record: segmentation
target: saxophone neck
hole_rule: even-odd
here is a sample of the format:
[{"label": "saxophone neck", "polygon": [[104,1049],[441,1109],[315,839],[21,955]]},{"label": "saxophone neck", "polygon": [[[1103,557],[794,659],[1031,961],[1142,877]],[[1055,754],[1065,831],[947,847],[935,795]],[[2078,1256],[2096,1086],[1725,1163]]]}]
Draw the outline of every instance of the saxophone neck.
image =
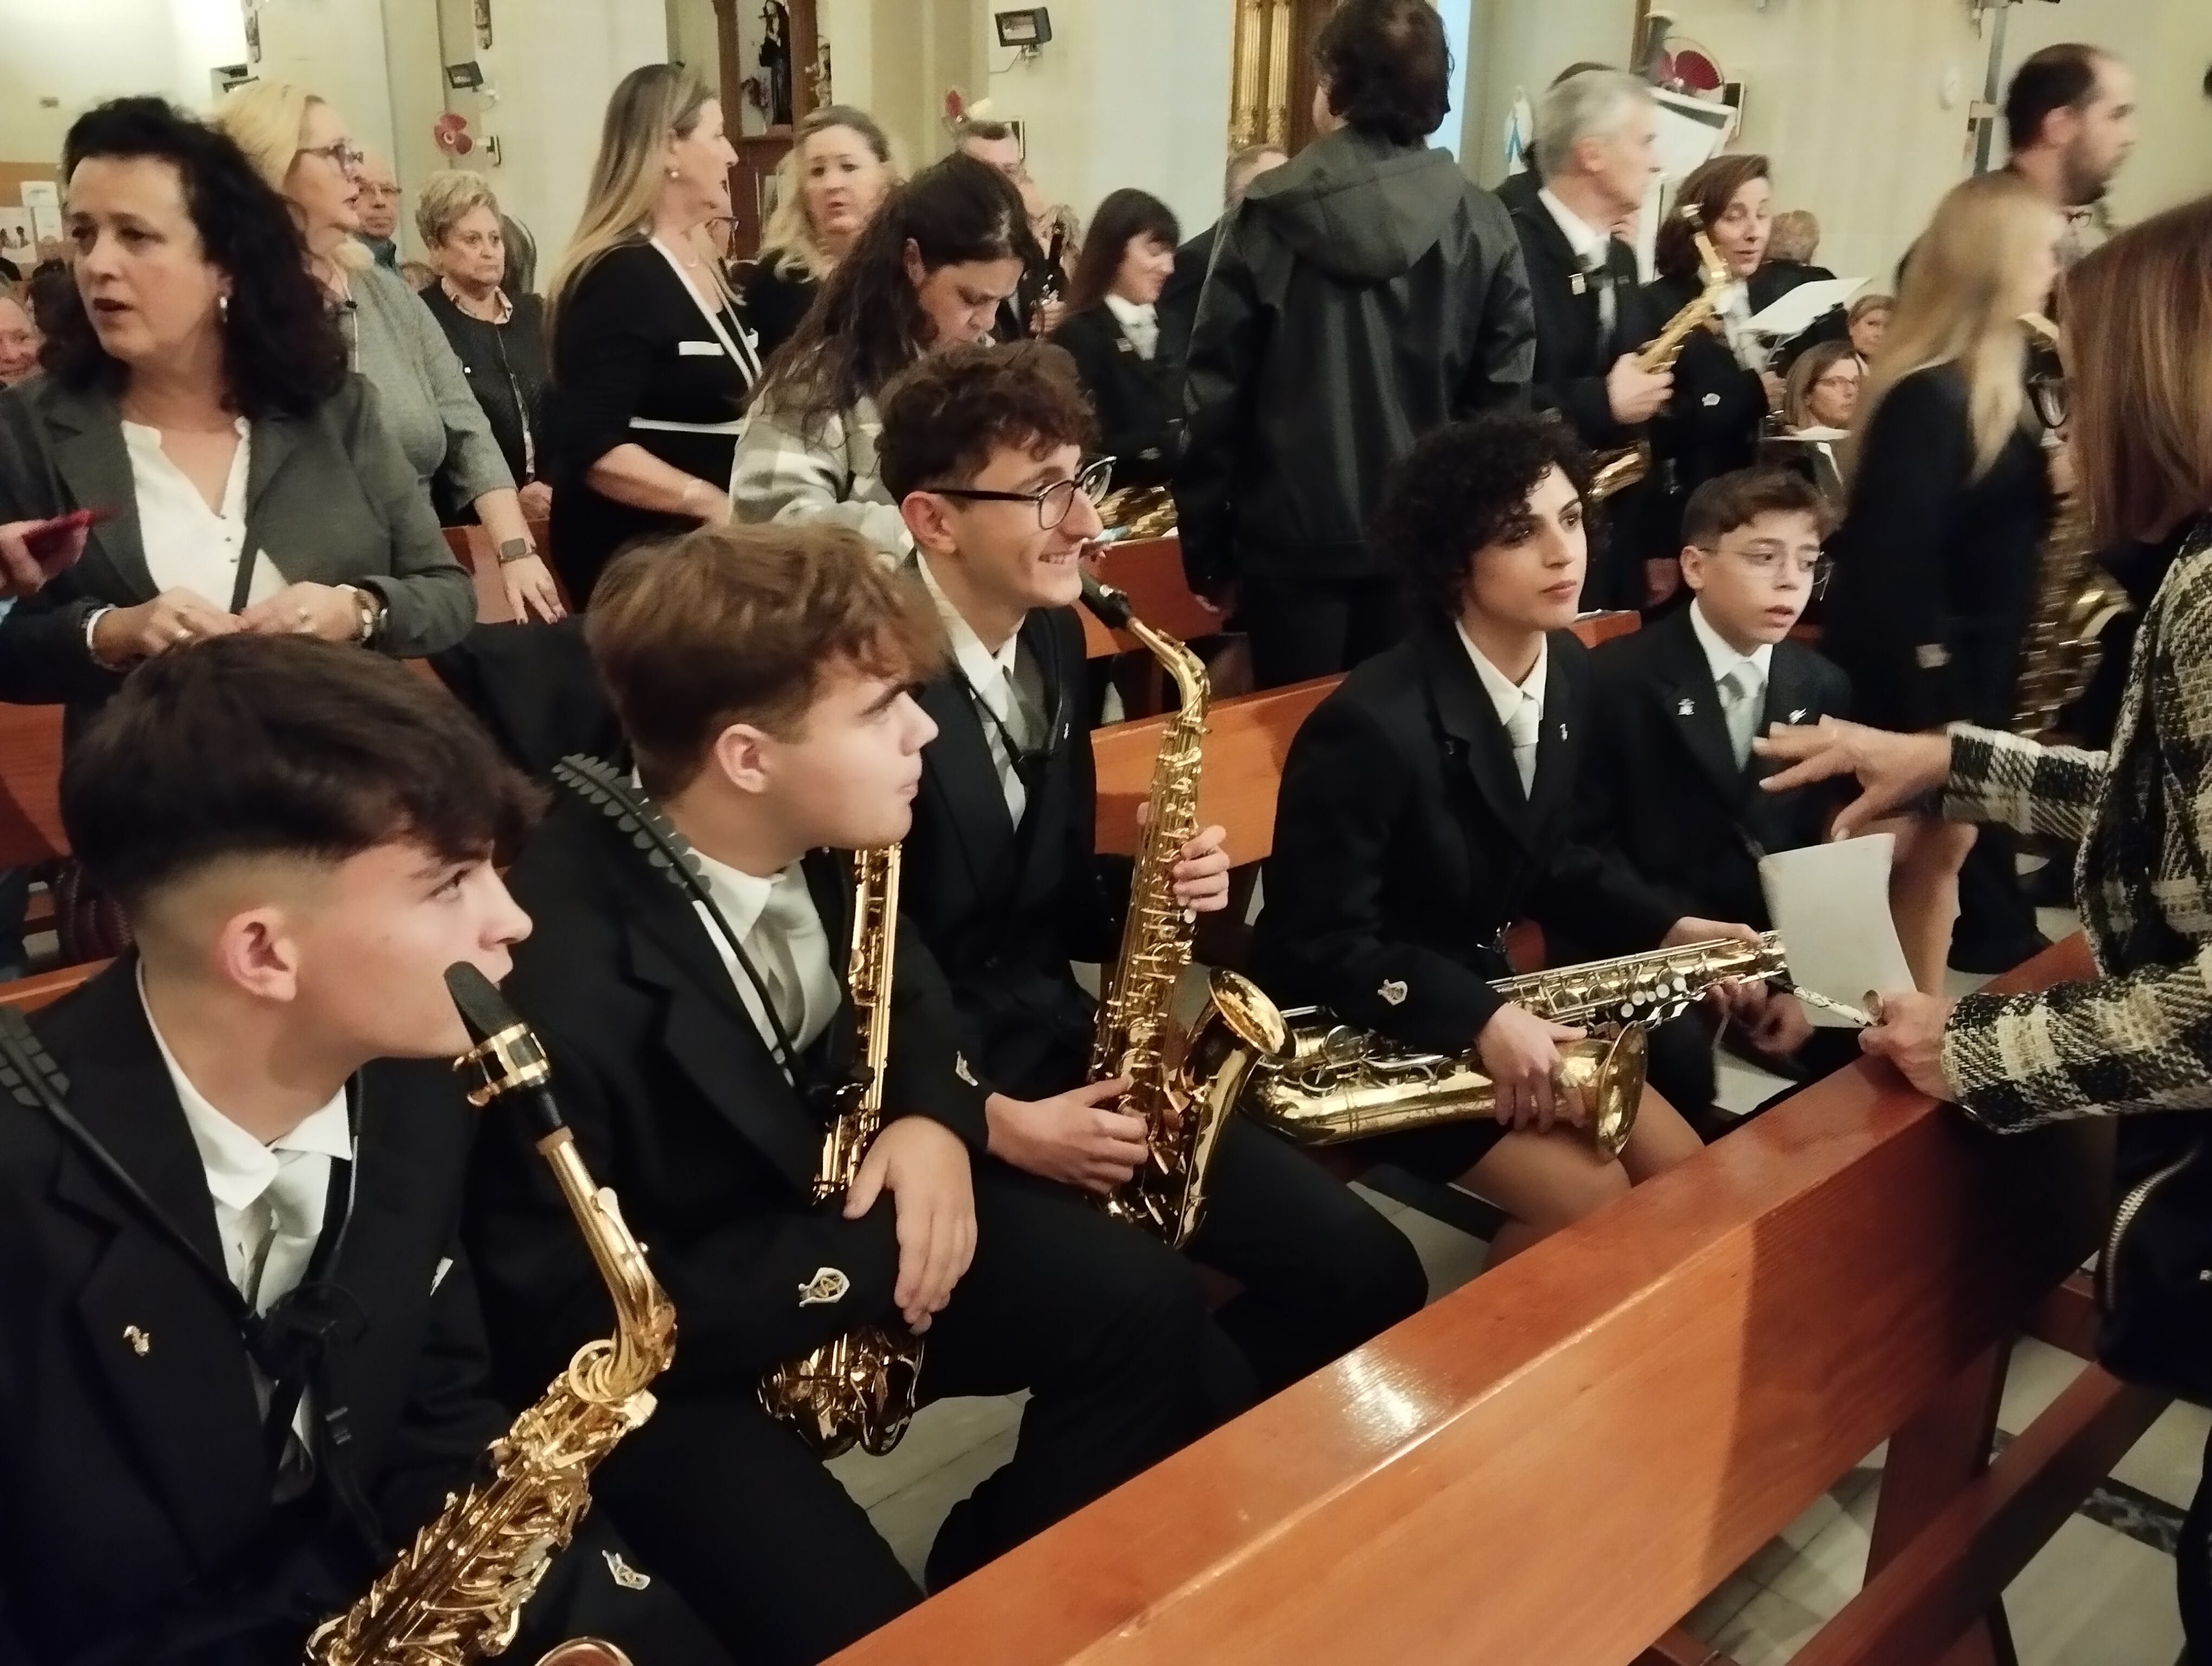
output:
[{"label": "saxophone neck", "polygon": [[539,1140],[538,1148],[550,1169],[606,1286],[617,1316],[616,1354],[618,1364],[610,1391],[623,1397],[652,1380],[672,1358],[673,1308],[647,1262],[643,1250],[628,1227],[613,1191],[597,1188],[576,1147],[573,1134],[564,1128]]}]

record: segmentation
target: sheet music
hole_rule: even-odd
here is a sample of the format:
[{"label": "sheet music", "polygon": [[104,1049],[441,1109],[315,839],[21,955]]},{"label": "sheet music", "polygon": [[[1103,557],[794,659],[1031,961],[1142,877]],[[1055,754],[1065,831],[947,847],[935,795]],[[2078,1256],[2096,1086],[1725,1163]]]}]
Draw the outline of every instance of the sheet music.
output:
[{"label": "sheet music", "polygon": [[[1891,915],[1887,891],[1895,842],[1893,834],[1877,834],[1766,855],[1759,865],[1771,919],[1784,942],[1793,982],[1842,1003],[1862,1006],[1869,991],[1899,992],[1914,987]],[[1848,1020],[1801,1003],[1813,1024],[1824,1027],[1848,1027]]]},{"label": "sheet music", "polygon": [[1847,303],[1869,284],[1868,278],[1817,280],[1792,289],[1748,320],[1748,327],[1756,333],[1783,341],[1792,339],[1833,309]]}]

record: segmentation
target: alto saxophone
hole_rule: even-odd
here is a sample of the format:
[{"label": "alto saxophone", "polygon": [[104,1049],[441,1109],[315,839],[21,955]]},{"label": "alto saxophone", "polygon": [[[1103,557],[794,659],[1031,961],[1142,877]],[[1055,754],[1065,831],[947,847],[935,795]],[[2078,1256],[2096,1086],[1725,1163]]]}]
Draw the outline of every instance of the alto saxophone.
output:
[{"label": "alto saxophone", "polygon": [[1210,974],[1208,999],[1188,1031],[1176,1025],[1171,1008],[1193,949],[1194,918],[1174,897],[1172,870],[1198,828],[1198,798],[1210,684],[1203,665],[1183,643],[1136,618],[1125,594],[1084,575],[1085,603],[1103,623],[1134,635],[1165,669],[1177,688],[1178,708],[1158,756],[1151,786],[1149,818],[1141,833],[1123,936],[1098,1006],[1089,1070],[1094,1081],[1127,1076],[1133,1084],[1118,1108],[1146,1123],[1147,1161],[1105,1204],[1108,1212],[1181,1247],[1196,1231],[1205,1207],[1206,1172],[1219,1133],[1255,1066],[1285,1054],[1288,1037],[1282,1013],[1256,986],[1236,972],[1217,969]]},{"label": "alto saxophone", "polygon": [[[1779,937],[1770,932],[1755,943],[1720,939],[1496,981],[1490,986],[1508,1000],[1553,1022],[1614,1032],[1559,1046],[1563,1078],[1583,1097],[1593,1141],[1607,1156],[1618,1157],[1632,1134],[1644,1085],[1647,1028],[1676,1016],[1707,991],[1724,983],[1782,977],[1788,967]],[[1244,1100],[1249,1115],[1300,1144],[1319,1146],[1491,1116],[1496,1109],[1495,1088],[1475,1055],[1422,1053],[1339,1020],[1321,1008],[1290,1012],[1292,1049],[1289,1061],[1262,1067]]]},{"label": "alto saxophone", "polygon": [[[448,1501],[392,1566],[352,1608],[315,1629],[305,1650],[309,1666],[462,1666],[506,1650],[556,1549],[567,1545],[589,1505],[588,1474],[617,1443],[651,1416],[655,1402],[647,1387],[674,1356],[675,1312],[622,1217],[613,1192],[594,1187],[550,1091],[548,1060],[538,1041],[480,973],[462,962],[445,978],[476,1046],[455,1064],[481,1078],[468,1100],[477,1107],[518,1092],[538,1131],[537,1143],[586,1239],[616,1310],[615,1335],[587,1343],[548,1389],[489,1450],[491,1478]],[[561,1645],[546,1660],[628,1663],[613,1645],[581,1639]]]},{"label": "alto saxophone", "polygon": [[[1684,204],[1678,211],[1681,219],[1692,227],[1699,258],[1700,292],[1669,319],[1659,335],[1634,356],[1638,368],[1648,375],[1670,372],[1692,335],[1721,318],[1736,279],[1703,227],[1701,213],[1694,204]],[[1597,454],[1592,501],[1601,501],[1644,479],[1653,467],[1653,454],[1649,440]]]},{"label": "alto saxophone", "polygon": [[[2051,731],[2062,712],[2082,696],[2096,674],[2104,655],[2103,634],[2114,619],[2133,611],[2133,601],[2104,569],[2084,497],[2078,488],[2063,496],[2039,553],[2035,601],[2023,642],[2014,701],[2013,731],[2031,739],[2041,739]],[[2059,341],[2057,327],[2039,313],[2024,314],[2021,324],[2055,350]]]},{"label": "alto saxophone", "polygon": [[[924,1345],[919,1339],[872,1324],[848,1332],[825,1346],[766,1373],[758,1389],[764,1409],[797,1432],[823,1457],[836,1456],[856,1445],[878,1456],[896,1448],[916,1410]],[[842,1091],[835,1116],[824,1134],[813,1193],[817,1204],[848,1191],[880,1128],[890,1037],[892,967],[901,867],[900,847],[894,845],[854,853],[855,911],[847,982],[861,1032],[861,1055],[857,1079]]]}]

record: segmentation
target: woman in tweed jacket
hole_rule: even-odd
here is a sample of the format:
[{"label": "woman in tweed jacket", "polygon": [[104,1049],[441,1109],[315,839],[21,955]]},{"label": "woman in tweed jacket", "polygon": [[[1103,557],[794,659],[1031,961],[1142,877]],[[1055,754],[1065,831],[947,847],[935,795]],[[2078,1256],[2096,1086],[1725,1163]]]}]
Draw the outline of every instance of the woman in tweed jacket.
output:
[{"label": "woman in tweed jacket", "polygon": [[[2133,539],[2158,550],[2165,569],[2141,622],[2117,727],[2108,752],[2051,747],[1960,725],[1946,735],[1898,735],[1842,723],[1775,733],[1761,749],[1798,763],[1766,781],[1771,791],[1851,772],[1865,792],[1838,819],[1839,834],[1926,791],[1939,790],[1947,818],[2004,824],[2029,836],[2074,846],[2075,891],[2099,976],[2023,995],[1887,995],[1863,1047],[1894,1062],[1914,1085],[2005,1133],[2081,1115],[2118,1115],[2120,1201],[2100,1278],[2106,1364],[2199,1400],[2212,1398],[2212,197],[2124,232],[2073,270],[2064,295],[2074,407],[2069,441],[2100,544]],[[2200,1489],[2176,1560],[2192,1660],[2212,1661],[2212,1498]]]},{"label": "woman in tweed jacket", "polygon": [[738,521],[824,520],[858,529],[888,559],[902,558],[912,548],[900,511],[877,475],[878,399],[891,380],[933,350],[988,339],[1000,305],[1020,282],[1021,198],[996,169],[957,153],[925,169],[892,192],[831,276],[797,331],[769,363],[736,454],[730,496]]}]

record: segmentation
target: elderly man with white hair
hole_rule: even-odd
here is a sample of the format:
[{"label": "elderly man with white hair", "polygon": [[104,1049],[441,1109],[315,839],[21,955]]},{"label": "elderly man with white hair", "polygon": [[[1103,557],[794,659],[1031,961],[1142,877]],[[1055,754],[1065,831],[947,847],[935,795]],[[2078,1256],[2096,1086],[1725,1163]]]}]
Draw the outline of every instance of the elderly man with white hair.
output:
[{"label": "elderly man with white hair", "polygon": [[[1567,76],[1547,91],[1536,111],[1535,147],[1543,161],[1542,188],[1520,198],[1510,216],[1522,247],[1535,316],[1537,340],[1532,399],[1538,408],[1559,410],[1589,447],[1605,451],[1642,442],[1672,390],[1672,375],[1642,371],[1634,355],[1660,328],[1640,297],[1636,256],[1612,229],[1637,213],[1658,172],[1656,109],[1646,84],[1622,72],[1593,69]],[[1625,495],[1612,505],[1613,537],[1602,563],[1594,562],[1583,591],[1586,607],[1637,608],[1662,598],[1675,576],[1669,550],[1647,563],[1640,502]]]}]

